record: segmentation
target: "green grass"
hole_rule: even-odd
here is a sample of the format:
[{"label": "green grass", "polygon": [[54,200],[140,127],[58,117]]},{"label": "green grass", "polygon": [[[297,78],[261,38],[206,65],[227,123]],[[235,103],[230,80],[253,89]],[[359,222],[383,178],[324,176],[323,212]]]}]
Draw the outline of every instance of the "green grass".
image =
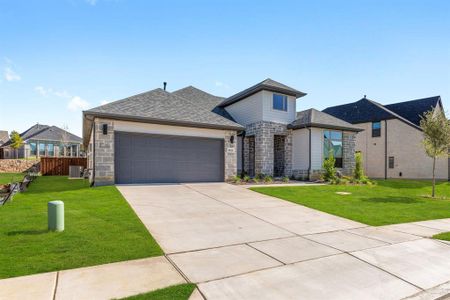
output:
[{"label": "green grass", "polygon": [[450,232],[443,232],[445,233],[441,233],[433,236],[434,239],[438,239],[443,240],[450,241]]},{"label": "green grass", "polygon": [[172,286],[166,288],[157,290],[147,293],[145,293],[129,297],[122,298],[122,300],[176,300],[183,300],[188,299],[196,287],[195,284],[182,284],[178,285]]},{"label": "green grass", "polygon": [[[431,181],[398,180],[381,180],[372,186],[348,186],[340,185],[281,187],[256,187],[251,190],[283,199],[312,208],[363,223],[374,226],[444,218],[450,218],[450,184],[446,182],[438,182],[436,188],[438,198],[434,199],[425,196],[431,195]],[[351,195],[337,195],[338,191],[351,193]]]},{"label": "green grass", "polygon": [[[4,278],[44,272],[88,266],[133,259],[162,255],[162,251],[128,204],[114,186],[90,188],[88,182],[84,180],[70,180],[66,177],[51,176],[37,178],[30,186],[27,192],[16,195],[13,200],[0,208],[0,278]],[[63,200],[65,205],[65,231],[58,233],[47,231],[47,202],[53,200]]]},{"label": "green grass", "polygon": [[7,184],[13,182],[20,181],[24,178],[25,174],[21,173],[0,173],[0,184]]}]

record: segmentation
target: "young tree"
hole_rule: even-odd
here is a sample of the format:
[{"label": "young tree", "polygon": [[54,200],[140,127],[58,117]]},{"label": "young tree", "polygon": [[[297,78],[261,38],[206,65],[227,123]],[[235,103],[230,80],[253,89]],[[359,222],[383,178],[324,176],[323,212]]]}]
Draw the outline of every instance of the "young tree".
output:
[{"label": "young tree", "polygon": [[18,158],[18,149],[22,146],[23,142],[23,140],[19,133],[18,132],[13,130],[10,135],[11,145],[9,146],[15,150],[16,154],[16,158]]},{"label": "young tree", "polygon": [[446,117],[444,113],[439,110],[432,109],[426,113],[421,117],[420,126],[423,131],[423,143],[426,153],[429,157],[433,159],[432,168],[432,197],[435,197],[435,176],[436,158],[444,156],[448,156],[449,147],[450,143],[450,124]]},{"label": "young tree", "polygon": [[63,156],[67,156],[67,149],[69,145],[69,140],[68,129],[69,129],[67,124],[63,124],[62,128],[64,131],[62,134],[60,143],[61,141],[60,147],[64,148],[63,149],[63,153],[62,151]]},{"label": "young tree", "polygon": [[323,180],[327,181],[331,181],[335,179],[336,179],[335,159],[333,153],[332,149],[329,153],[328,158],[326,158],[323,162],[323,166],[324,172],[322,176]]},{"label": "young tree", "polygon": [[355,160],[354,179],[357,180],[362,180],[366,178],[364,174],[364,171],[362,163],[363,163],[362,154],[361,152],[357,152],[356,154],[355,152]]}]

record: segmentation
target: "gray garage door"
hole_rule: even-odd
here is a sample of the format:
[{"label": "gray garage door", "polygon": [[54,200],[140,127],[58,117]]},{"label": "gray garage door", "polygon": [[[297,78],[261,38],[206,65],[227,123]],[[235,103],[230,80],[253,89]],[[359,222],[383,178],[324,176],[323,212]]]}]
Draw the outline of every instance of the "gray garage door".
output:
[{"label": "gray garage door", "polygon": [[189,182],[211,182],[224,180],[224,147],[223,140],[217,139],[160,135],[139,134],[133,133],[115,132],[115,171],[116,183],[166,183]]}]

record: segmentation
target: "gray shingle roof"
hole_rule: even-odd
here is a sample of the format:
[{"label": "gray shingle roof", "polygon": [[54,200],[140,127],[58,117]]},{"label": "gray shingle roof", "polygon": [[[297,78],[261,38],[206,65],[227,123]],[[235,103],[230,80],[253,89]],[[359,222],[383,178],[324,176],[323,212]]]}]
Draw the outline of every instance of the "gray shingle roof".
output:
[{"label": "gray shingle roof", "polygon": [[189,86],[182,89],[172,92],[176,95],[192,101],[211,111],[224,117],[234,122],[236,122],[229,113],[223,108],[217,106],[226,98],[212,95],[199,89],[192,86]]},{"label": "gray shingle roof", "polygon": [[154,123],[210,128],[242,130],[242,126],[226,118],[211,111],[210,104],[206,105],[210,101],[202,99],[198,102],[181,97],[173,93],[170,93],[159,88],[148,92],[143,93],[97,107],[83,112],[85,116],[87,115],[100,116],[128,120],[133,120],[145,122]]},{"label": "gray shingle roof", "polygon": [[0,146],[5,143],[5,142],[9,140],[9,136],[8,131],[6,131],[0,130]]},{"label": "gray shingle roof", "polygon": [[239,101],[249,96],[262,90],[267,90],[281,93],[293,96],[297,98],[307,95],[304,93],[295,89],[273,80],[269,78],[257,84],[226,99],[218,106],[225,107],[229,105]]},{"label": "gray shingle roof", "polygon": [[327,108],[322,111],[353,124],[369,122],[375,122],[383,120],[392,119],[396,118],[420,130],[420,116],[427,111],[439,104],[442,106],[439,95],[435,97],[432,97],[404,102],[388,105],[383,105],[370,99],[364,98],[356,102]]},{"label": "gray shingle roof", "polygon": [[[39,124],[35,124],[27,130],[20,134],[23,140],[26,141],[32,139],[46,141],[53,141],[57,142],[65,139],[69,142],[75,143],[79,143],[83,142],[81,138],[73,134],[58,127]],[[6,143],[0,146],[8,146],[12,142],[8,139]]]},{"label": "gray shingle roof", "polygon": [[358,132],[363,130],[349,123],[325,113],[312,108],[297,113],[297,118],[295,121],[288,125],[288,129],[296,129],[312,127],[324,128],[335,129]]},{"label": "gray shingle roof", "polygon": [[420,123],[421,117],[426,112],[433,109],[437,106],[441,106],[442,109],[441,96],[436,96],[432,97],[424,98],[386,105],[384,107],[394,112],[415,124],[420,127]]}]

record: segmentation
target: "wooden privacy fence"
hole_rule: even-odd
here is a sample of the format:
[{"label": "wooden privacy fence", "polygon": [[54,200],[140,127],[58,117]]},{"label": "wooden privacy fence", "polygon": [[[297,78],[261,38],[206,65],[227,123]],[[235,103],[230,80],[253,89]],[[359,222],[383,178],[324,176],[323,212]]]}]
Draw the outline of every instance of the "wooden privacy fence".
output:
[{"label": "wooden privacy fence", "polygon": [[85,169],[87,166],[87,158],[73,157],[40,157],[40,171],[42,175],[69,175],[69,166],[73,165],[76,166],[83,166]]}]

